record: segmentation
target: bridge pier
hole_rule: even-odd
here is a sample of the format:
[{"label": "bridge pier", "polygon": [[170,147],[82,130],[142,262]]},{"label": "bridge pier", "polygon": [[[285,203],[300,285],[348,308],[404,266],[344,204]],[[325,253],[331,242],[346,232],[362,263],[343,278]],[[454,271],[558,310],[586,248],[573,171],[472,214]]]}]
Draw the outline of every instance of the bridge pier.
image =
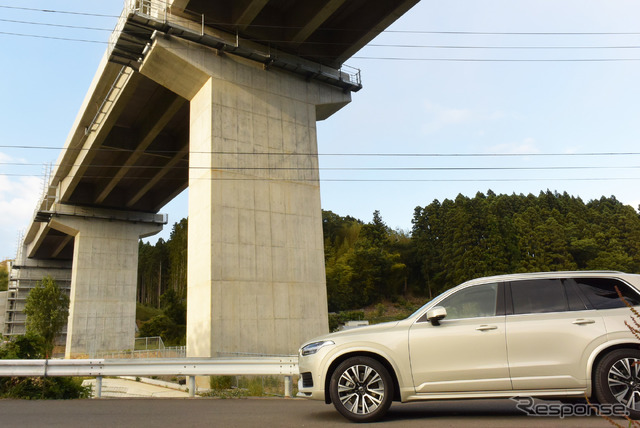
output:
[{"label": "bridge pier", "polygon": [[90,358],[95,356],[96,352],[133,349],[135,334],[136,291],[138,256],[138,242],[141,237],[149,236],[161,231],[162,225],[154,221],[155,215],[145,221],[142,214],[133,213],[138,218],[126,220],[122,213],[108,212],[100,212],[89,209],[83,209],[82,215],[60,214],[53,216],[49,223],[50,227],[74,237],[74,244],[70,294],[70,301],[65,358]]},{"label": "bridge pier", "polygon": [[215,357],[237,353],[292,354],[305,339],[328,332],[327,305],[316,132],[316,121],[324,119],[351,101],[351,95],[338,88],[281,70],[266,70],[262,64],[229,55],[219,55],[215,49],[176,39],[158,37],[140,69],[141,73],[190,101],[188,283],[187,354],[192,357]]}]

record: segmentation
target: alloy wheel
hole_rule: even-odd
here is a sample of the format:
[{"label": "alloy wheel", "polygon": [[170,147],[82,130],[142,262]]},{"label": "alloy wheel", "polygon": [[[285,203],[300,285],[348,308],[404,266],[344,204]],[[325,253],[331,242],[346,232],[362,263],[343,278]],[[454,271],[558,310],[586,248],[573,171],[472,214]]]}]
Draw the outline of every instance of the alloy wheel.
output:
[{"label": "alloy wheel", "polygon": [[633,358],[622,358],[615,362],[609,370],[607,379],[609,390],[616,400],[632,410],[640,410],[640,360]]},{"label": "alloy wheel", "polygon": [[352,413],[362,415],[370,414],[376,410],[384,400],[385,394],[384,382],[379,373],[372,368],[366,365],[354,365],[345,370],[341,375],[338,381],[338,396],[343,406]]}]

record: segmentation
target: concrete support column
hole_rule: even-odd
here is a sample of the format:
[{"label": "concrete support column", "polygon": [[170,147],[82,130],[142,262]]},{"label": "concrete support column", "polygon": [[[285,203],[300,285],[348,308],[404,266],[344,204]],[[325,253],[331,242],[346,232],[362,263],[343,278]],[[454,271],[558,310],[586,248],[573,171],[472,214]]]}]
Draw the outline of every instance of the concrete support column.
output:
[{"label": "concrete support column", "polygon": [[[237,352],[246,353],[291,354],[305,338],[328,331],[319,185],[318,181],[315,130],[315,105],[273,94],[272,104],[290,108],[283,120],[281,107],[268,114],[267,94],[228,82],[210,79],[191,102],[188,294],[189,292],[188,349],[189,355],[214,356]],[[223,104],[237,104],[239,97],[248,104],[245,109]],[[261,113],[251,110],[259,106],[263,107]]]},{"label": "concrete support column", "polygon": [[138,245],[139,238],[157,233],[162,229],[161,225],[68,216],[59,216],[52,219],[50,223],[51,227],[74,236],[74,249],[70,296],[70,310],[67,329],[66,358],[74,358],[93,357],[96,352],[133,349],[135,334],[136,286],[137,279]]},{"label": "concrete support column", "polygon": [[293,354],[305,339],[328,332],[327,305],[316,132],[316,120],[323,119],[350,102],[350,95],[337,88],[280,70],[265,70],[261,64],[228,55],[218,55],[215,50],[173,39],[158,38],[141,69],[142,73],[190,100],[190,119],[187,352],[190,357],[217,357],[236,353]]}]

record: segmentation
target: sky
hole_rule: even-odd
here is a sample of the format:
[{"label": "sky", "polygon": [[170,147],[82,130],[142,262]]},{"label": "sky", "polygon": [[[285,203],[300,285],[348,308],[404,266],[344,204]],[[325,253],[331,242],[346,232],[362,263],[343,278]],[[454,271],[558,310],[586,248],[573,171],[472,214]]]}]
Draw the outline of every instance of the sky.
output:
[{"label": "sky", "polygon": [[[535,194],[548,189],[589,200],[612,196],[636,209],[640,203],[640,101],[640,2],[629,0],[423,0],[345,64],[360,69],[363,89],[353,94],[351,103],[317,126],[322,208],[369,222],[377,209],[388,227],[409,231],[414,208],[462,194],[471,197],[480,192]],[[56,161],[107,46],[107,40],[123,7],[123,0],[80,1],[76,0],[0,0],[0,259],[15,257],[19,233],[27,228],[43,188],[46,165]],[[149,239],[153,244],[158,237],[168,238],[172,224],[187,216],[188,190],[160,211],[169,214],[169,223],[161,234]]]}]

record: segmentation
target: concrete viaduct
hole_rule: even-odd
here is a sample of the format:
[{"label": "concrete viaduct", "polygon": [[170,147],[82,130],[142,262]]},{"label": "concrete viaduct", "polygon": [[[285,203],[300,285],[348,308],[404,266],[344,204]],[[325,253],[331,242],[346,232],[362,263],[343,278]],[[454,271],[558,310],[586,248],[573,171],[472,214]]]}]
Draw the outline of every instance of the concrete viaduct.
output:
[{"label": "concrete viaduct", "polygon": [[[71,302],[66,341],[66,358],[91,357],[98,352],[133,348],[134,337],[138,239],[158,233],[167,219],[158,213],[165,204],[189,186],[187,355],[206,358],[232,352],[292,354],[303,340],[328,331],[316,132],[316,121],[326,119],[351,101],[351,93],[361,88],[359,73],[345,71],[343,63],[420,0],[168,0],[133,0],[126,3],[122,16],[50,178],[48,189],[22,242],[12,273],[12,281],[25,290],[47,273],[70,284]],[[19,317],[20,296],[13,295],[13,315]]]}]

